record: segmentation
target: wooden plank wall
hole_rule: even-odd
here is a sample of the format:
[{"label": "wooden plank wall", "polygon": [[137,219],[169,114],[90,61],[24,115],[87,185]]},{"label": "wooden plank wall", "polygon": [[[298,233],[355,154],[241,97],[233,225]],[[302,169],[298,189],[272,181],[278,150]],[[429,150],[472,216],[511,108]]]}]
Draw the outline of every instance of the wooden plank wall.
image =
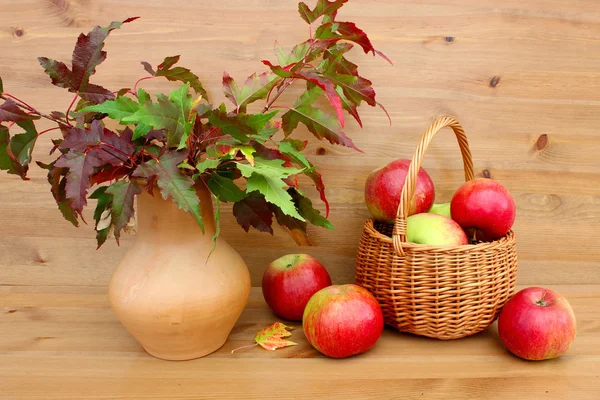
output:
[{"label": "wooden plank wall", "polygon": [[[352,0],[341,12],[339,17],[354,21],[370,35],[375,46],[395,61],[393,68],[380,59],[357,53],[352,57],[361,63],[362,73],[373,81],[380,101],[388,108],[394,124],[390,127],[380,109],[364,108],[364,130],[349,122],[347,132],[365,154],[315,141],[307,148],[307,156],[322,168],[332,206],[331,219],[338,230],[310,229],[313,246],[300,248],[280,229],[273,237],[259,233],[245,233],[236,225],[229,208],[224,209],[223,234],[247,261],[256,286],[266,265],[275,258],[289,252],[309,252],[322,260],[337,283],[353,280],[355,251],[366,214],[362,194],[364,179],[371,170],[398,157],[410,158],[422,132],[438,115],[453,114],[463,123],[471,143],[477,175],[488,174],[504,183],[515,195],[518,211],[516,226],[520,263],[519,284],[600,283],[600,44],[600,3],[596,0],[453,0]],[[215,102],[224,99],[219,88],[223,70],[240,79],[263,68],[260,59],[274,59],[272,49],[275,38],[285,47],[306,39],[308,28],[296,13],[296,2],[288,0],[172,1],[147,0],[0,0],[0,73],[7,91],[31,101],[41,110],[66,109],[72,96],[52,86],[35,59],[40,55],[68,61],[78,32],[138,14],[143,18],[113,34],[107,43],[108,57],[93,81],[111,88],[127,87],[144,74],[138,61],[145,60],[156,65],[166,55],[182,54],[182,65],[191,67],[203,80]],[[106,285],[115,266],[133,240],[127,236],[119,249],[113,242],[96,252],[93,227],[75,228],[63,220],[53,203],[43,171],[34,166],[28,183],[2,173],[0,179],[0,285]],[[436,182],[438,201],[448,200],[462,178],[460,156],[449,130],[434,140],[424,164]],[[43,140],[36,149],[38,159],[47,160],[48,141]],[[152,80],[144,85],[150,91],[166,88]]]}]

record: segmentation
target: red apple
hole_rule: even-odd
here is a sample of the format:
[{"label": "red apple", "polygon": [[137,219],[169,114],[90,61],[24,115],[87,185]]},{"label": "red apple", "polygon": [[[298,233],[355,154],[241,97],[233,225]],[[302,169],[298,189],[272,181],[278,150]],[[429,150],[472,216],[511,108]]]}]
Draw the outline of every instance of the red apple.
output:
[{"label": "red apple", "polygon": [[383,313],[376,299],[365,289],[355,284],[348,284],[344,285],[335,285],[322,289],[313,295],[307,305],[303,317],[303,327],[305,335],[310,343],[320,352],[332,358],[343,358],[362,353],[368,350],[377,342],[383,331]]},{"label": "red apple", "polygon": [[541,360],[555,358],[566,352],[576,335],[576,320],[571,306],[563,296],[551,290],[538,287],[530,287],[520,291],[510,299],[501,311],[498,322],[498,329],[500,337],[508,350],[517,356],[529,360]]},{"label": "red apple", "polygon": [[451,216],[467,233],[469,237],[477,240],[490,241],[496,240],[507,234],[515,221],[516,208],[514,200],[506,188],[498,182],[487,178],[478,178],[465,183],[454,193],[451,203]]},{"label": "red apple", "polygon": [[[406,159],[399,159],[392,162],[371,172],[366,180],[364,193],[366,206],[371,216],[375,219],[380,221],[391,222],[395,219],[400,200],[400,196],[411,161]],[[428,212],[435,200],[435,192],[433,183],[430,177],[424,169],[420,167],[415,188],[415,193],[411,201],[410,206],[409,215]]]},{"label": "red apple", "polygon": [[323,265],[315,258],[307,254],[290,254],[279,258],[268,265],[263,275],[262,284],[263,295],[267,303],[274,313],[284,319],[295,321],[301,321],[305,307],[311,296],[321,289],[332,284],[331,278]]}]

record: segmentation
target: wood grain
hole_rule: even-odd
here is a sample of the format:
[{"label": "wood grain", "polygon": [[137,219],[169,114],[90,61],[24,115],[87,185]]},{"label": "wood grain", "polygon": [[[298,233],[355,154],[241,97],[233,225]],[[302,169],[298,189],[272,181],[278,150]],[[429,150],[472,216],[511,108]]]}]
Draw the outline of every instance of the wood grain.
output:
[{"label": "wood grain", "polygon": [[[339,14],[368,32],[375,46],[394,60],[394,66],[358,52],[351,57],[360,63],[362,73],[373,81],[380,102],[386,106],[394,124],[390,127],[382,110],[363,107],[363,130],[350,120],[346,131],[365,154],[319,142],[310,143],[306,155],[322,168],[332,206],[331,219],[337,230],[309,229],[314,247],[299,247],[279,229],[274,236],[243,232],[235,223],[228,206],[224,208],[223,236],[240,252],[250,267],[254,285],[259,285],[262,271],[272,259],[290,252],[309,252],[323,260],[335,282],[353,281],[356,247],[366,213],[362,195],[363,181],[371,170],[396,158],[410,158],[421,134],[439,114],[456,114],[469,136],[476,172],[502,181],[515,195],[518,212],[516,227],[520,259],[519,284],[600,283],[600,243],[595,239],[600,229],[600,96],[600,7],[596,0],[538,0],[520,1],[430,0],[352,0]],[[297,15],[295,1],[232,0],[227,2],[175,0],[167,3],[156,0],[0,0],[0,73],[7,91],[33,101],[40,110],[65,109],[72,96],[50,84],[36,60],[36,55],[68,60],[77,34],[96,25],[138,14],[143,18],[112,34],[107,43],[108,59],[99,67],[94,82],[113,88],[127,87],[144,74],[139,61],[159,63],[165,55],[182,54],[182,65],[191,67],[202,79],[215,103],[224,100],[219,83],[224,69],[238,80],[263,67],[259,60],[273,58],[273,40],[288,47],[305,38],[309,31]],[[43,172],[34,166],[28,183],[6,174],[0,175],[0,283],[19,285],[105,285],[132,237],[119,248],[112,244],[96,252],[90,225],[75,229],[63,220],[53,203]],[[436,183],[438,201],[447,201],[461,181],[460,158],[453,137],[439,134],[428,151],[424,164]],[[36,158],[48,161],[49,141],[38,143]],[[144,87],[152,92],[171,87],[166,83],[147,81]],[[308,138],[307,131],[299,131],[299,137]],[[314,189],[307,192],[317,200]]]},{"label": "wood grain", "polygon": [[567,353],[558,359],[542,362],[527,362],[514,357],[502,347],[495,325],[478,335],[456,341],[440,341],[403,334],[387,329],[376,346],[363,355],[341,360],[328,359],[313,349],[304,337],[300,324],[292,323],[296,328],[291,338],[299,345],[273,352],[252,348],[230,354],[231,349],[252,343],[255,333],[276,320],[264,302],[260,289],[254,288],[248,305],[225,345],[218,351],[204,358],[186,362],[166,362],[148,356],[118,322],[109,307],[105,287],[23,286],[0,286],[0,399],[43,400],[86,399],[258,399],[285,398],[300,399],[324,398],[331,399],[436,399],[449,398],[472,399],[503,399],[513,397],[526,399],[596,399],[600,386],[600,313],[596,305],[600,299],[600,286],[596,285],[551,286],[568,298],[574,309],[578,323],[577,339]]}]

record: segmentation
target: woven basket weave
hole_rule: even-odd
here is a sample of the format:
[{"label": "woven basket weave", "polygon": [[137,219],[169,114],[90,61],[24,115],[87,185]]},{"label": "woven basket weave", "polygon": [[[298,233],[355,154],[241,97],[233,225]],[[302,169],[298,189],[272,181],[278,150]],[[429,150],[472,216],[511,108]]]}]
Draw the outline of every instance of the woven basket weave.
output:
[{"label": "woven basket weave", "polygon": [[384,224],[371,219],[366,221],[359,245],[356,268],[356,281],[376,297],[382,308],[386,324],[394,327],[400,331],[444,340],[462,338],[482,331],[496,319],[501,309],[514,291],[517,271],[516,239],[512,231],[498,241],[458,246],[430,246],[406,242],[406,222],[410,201],[413,196],[418,173],[426,149],[436,133],[445,127],[451,127],[457,138],[462,155],[466,182],[474,178],[472,159],[465,133],[459,122],[454,117],[442,117],[433,123],[423,136],[415,152],[407,174],[394,224]]}]

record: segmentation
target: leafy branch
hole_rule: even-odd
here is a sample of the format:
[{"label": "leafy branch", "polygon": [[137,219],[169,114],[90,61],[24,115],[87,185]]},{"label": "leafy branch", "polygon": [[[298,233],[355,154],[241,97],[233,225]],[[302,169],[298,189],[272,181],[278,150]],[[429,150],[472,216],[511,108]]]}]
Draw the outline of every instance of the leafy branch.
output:
[{"label": "leafy branch", "polygon": [[[358,108],[363,102],[370,106],[378,106],[371,81],[359,75],[358,66],[345,57],[357,44],[364,52],[388,58],[374,48],[367,35],[352,22],[338,21],[338,12],[348,0],[318,0],[313,9],[301,1],[298,8],[301,18],[308,24],[309,38],[288,51],[275,42],[276,61],[263,60],[266,71],[252,74],[240,84],[225,71],[222,78],[223,93],[233,107],[211,103],[198,75],[178,64],[180,56],[165,57],[156,67],[145,61],[141,63],[146,73],[128,88],[110,90],[89,81],[107,57],[104,44],[110,33],[137,19],[132,17],[78,36],[70,65],[45,57],[37,58],[53,84],[75,94],[65,112],[43,113],[24,101],[5,91],[0,81],[0,163],[1,169],[26,179],[36,141],[45,132],[60,130],[62,138],[53,140],[55,159],[49,164],[37,163],[47,171],[52,194],[65,219],[77,227],[89,198],[96,200],[95,225],[99,247],[113,234],[117,242],[134,215],[134,198],[145,190],[152,194],[156,188],[164,199],[169,198],[203,225],[199,198],[194,188],[197,183],[205,183],[217,201],[233,203],[233,212],[239,225],[248,232],[250,227],[273,234],[272,224],[275,220],[297,238],[306,236],[307,223],[333,229],[327,218],[329,209],[322,175],[303,153],[307,143],[291,137],[301,123],[318,139],[360,151],[344,131],[346,112],[362,127]],[[321,214],[297,184],[299,175],[305,175],[313,182],[325,206],[325,216]],[[180,85],[167,94],[150,94],[143,89],[143,82],[161,77]],[[298,83],[304,85],[304,92],[291,104],[279,104],[282,94]],[[42,117],[54,122],[56,127],[37,132],[34,122]],[[248,112],[248,105],[263,100],[264,105],[259,113]],[[333,107],[333,113],[329,113],[317,105],[322,97]],[[105,119],[117,121],[121,128],[114,131],[106,128]],[[278,132],[283,132],[283,139],[274,138]],[[214,216],[218,227],[220,211]],[[93,185],[100,186],[89,195]]]}]

